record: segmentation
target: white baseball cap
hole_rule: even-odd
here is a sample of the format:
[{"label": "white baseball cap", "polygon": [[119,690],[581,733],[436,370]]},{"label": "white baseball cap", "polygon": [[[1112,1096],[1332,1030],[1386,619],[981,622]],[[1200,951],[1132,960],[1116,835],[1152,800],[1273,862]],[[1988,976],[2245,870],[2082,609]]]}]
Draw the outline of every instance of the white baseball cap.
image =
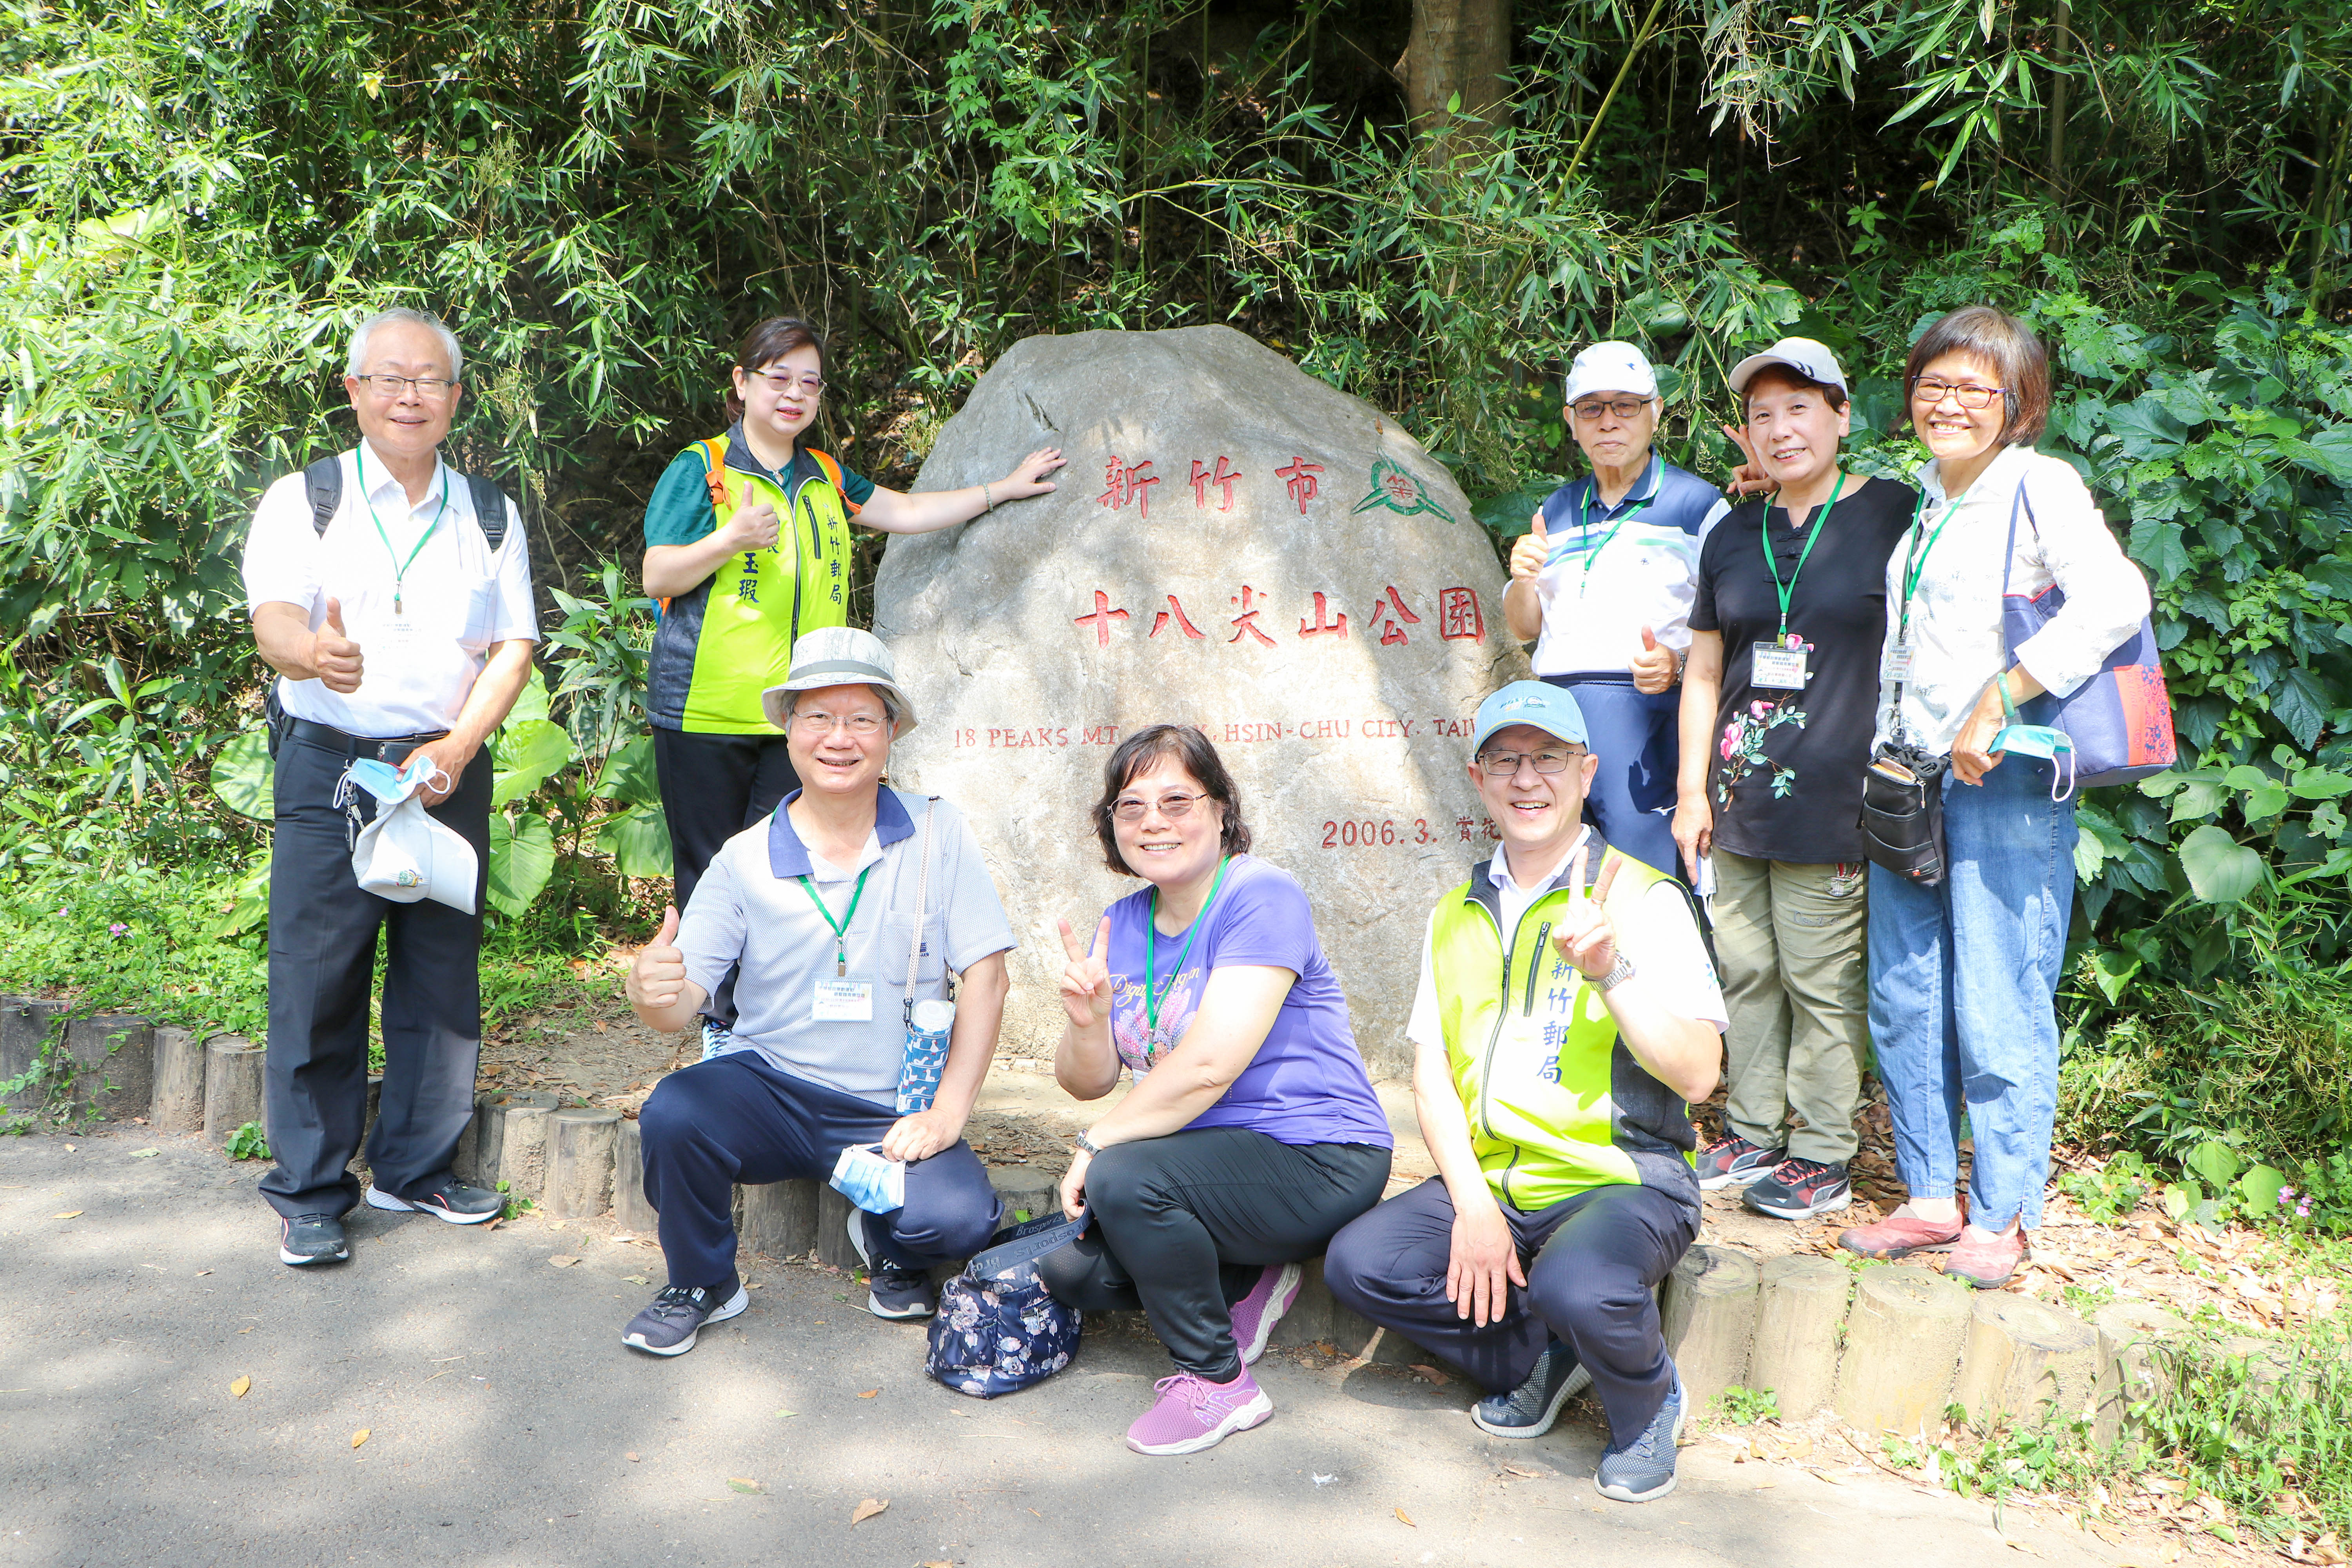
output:
[{"label": "white baseball cap", "polygon": [[455,830],[427,814],[413,782],[407,794],[394,805],[380,805],[376,816],[358,833],[352,856],[354,877],[362,889],[393,902],[412,903],[429,899],[467,914],[473,913],[480,865],[472,845]]},{"label": "white baseball cap", "polygon": [[1811,382],[1837,389],[1841,394],[1850,393],[1846,380],[1834,354],[1822,343],[1807,338],[1783,338],[1767,350],[1748,356],[1733,366],[1727,378],[1732,391],[1740,395],[1756,374],[1769,365],[1786,366]]},{"label": "white baseball cap", "polygon": [[1645,356],[1630,343],[1614,341],[1595,342],[1578,353],[1565,383],[1564,402],[1572,405],[1589,394],[1616,392],[1648,398],[1659,395],[1655,372]]},{"label": "white baseball cap", "polygon": [[771,723],[783,729],[787,693],[862,683],[888,692],[898,706],[899,720],[896,732],[902,735],[917,726],[912,700],[896,680],[894,662],[886,645],[868,631],[838,626],[806,633],[793,643],[787,681],[764,689],[762,709]]}]

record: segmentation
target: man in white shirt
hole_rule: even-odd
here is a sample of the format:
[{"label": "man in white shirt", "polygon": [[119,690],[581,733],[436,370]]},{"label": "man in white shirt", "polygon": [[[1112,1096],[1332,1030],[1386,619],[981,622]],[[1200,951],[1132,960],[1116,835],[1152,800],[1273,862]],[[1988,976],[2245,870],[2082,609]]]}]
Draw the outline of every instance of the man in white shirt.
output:
[{"label": "man in white shirt", "polygon": [[[525,534],[510,503],[493,488],[454,472],[438,456],[461,396],[459,344],[443,323],[416,310],[388,310],[353,333],[344,382],[362,438],[353,450],[275,482],[259,501],[245,549],[243,574],[259,655],[278,675],[270,703],[276,821],[270,889],[267,1111],[274,1165],[259,1185],[281,1220],[280,1260],[292,1267],[349,1258],[342,1217],[362,1197],[349,1168],[364,1124],[372,977],[379,931],[388,930],[388,964],[382,1005],[384,1068],[365,1201],[380,1209],[423,1210],[452,1223],[475,1224],[499,1213],[499,1196],[457,1182],[450,1160],[471,1111],[480,1033],[478,963],[488,861],[492,768],[479,752],[528,679],[536,629]],[[352,869],[352,835],[375,814],[376,799],[345,775],[362,758],[426,773],[420,797],[432,816],[471,845],[478,866],[468,911],[427,898],[402,903],[362,889]]]}]

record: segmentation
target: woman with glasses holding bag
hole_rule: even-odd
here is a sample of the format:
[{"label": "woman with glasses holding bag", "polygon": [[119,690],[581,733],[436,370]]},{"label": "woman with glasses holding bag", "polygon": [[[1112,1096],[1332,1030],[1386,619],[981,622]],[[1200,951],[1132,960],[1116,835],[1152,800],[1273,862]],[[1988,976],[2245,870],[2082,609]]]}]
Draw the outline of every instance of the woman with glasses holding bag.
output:
[{"label": "woman with glasses holding bag", "polygon": [[1055,1299],[1081,1310],[1142,1310],[1176,1364],[1152,1407],[1129,1429],[1127,1446],[1148,1456],[1193,1453],[1269,1419],[1274,1407],[1249,1371],[1300,1290],[1302,1261],[1322,1253],[1333,1235],[1382,1197],[1394,1142],[1353,1039],[1345,998],[1320,948],[1307,895],[1290,874],[1253,856],[1234,783],[1209,741],[1195,728],[1160,724],[1136,732],[1114,750],[1092,820],[1109,868],[1147,885],[1111,906],[1087,941],[1060,921],[1067,960],[1060,991],[1069,1018],[1055,1061],[1058,1083],[1079,1100],[1100,1100],[1130,1071],[1134,1089],[1082,1134],[1061,1191],[1065,1213],[1091,1221],[1083,1237],[1039,1260],[1038,1274]]},{"label": "woman with glasses holding bag", "polygon": [[[751,328],[735,355],[727,431],[688,446],[666,468],[646,507],[642,584],[663,608],[649,659],[646,699],[658,783],[671,838],[676,905],[684,910],[709,860],[731,836],[765,818],[798,784],[784,739],[761,712],[761,693],[785,678],[793,642],[809,631],[848,625],[853,520],[883,532],[922,533],[960,524],[1008,501],[1054,490],[1047,477],[1066,461],[1055,447],[1031,452],[1003,479],[958,490],[908,494],[882,488],[806,444],[826,387],[824,342],[814,325],[794,318],[769,318]],[[731,985],[721,985],[704,1024],[706,1053],[722,1041],[733,1016]]]},{"label": "woman with glasses holding bag", "polygon": [[[1945,1273],[1984,1289],[1999,1288],[2016,1273],[2042,1210],[2056,1095],[2059,1043],[2053,1005],[2074,895],[2074,769],[2048,724],[2058,700],[2113,676],[2114,656],[2140,634],[2152,602],[2144,577],[2119,547],[2082,479],[2068,463],[2033,450],[2052,405],[2046,352],[2026,325],[1990,306],[1969,306],[1934,322],[1911,351],[1904,377],[1914,430],[1933,458],[1921,471],[1918,510],[1886,564],[1886,622],[1874,766],[1916,773],[1941,795],[1942,852],[1934,865],[1874,849],[1869,907],[1870,1020],[1878,1071],[1888,1091],[1898,1170],[1911,1200],[1885,1221],[1845,1231],[1841,1245],[1873,1258],[1948,1249]],[[1958,1127],[1965,1110],[1973,1136],[1969,1195],[1957,1194]],[[2169,712],[2155,712],[2165,751],[2169,755]]]}]

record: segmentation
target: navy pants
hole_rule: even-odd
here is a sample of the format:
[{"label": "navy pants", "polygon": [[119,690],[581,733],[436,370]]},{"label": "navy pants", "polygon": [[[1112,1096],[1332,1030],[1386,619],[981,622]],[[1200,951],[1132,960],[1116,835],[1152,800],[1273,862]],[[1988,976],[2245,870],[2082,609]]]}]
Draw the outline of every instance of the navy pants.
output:
[{"label": "navy pants", "polygon": [[1591,1374],[1616,1444],[1630,1443],[1644,1430],[1672,1391],[1672,1375],[1654,1292],[1698,1234],[1698,1209],[1657,1188],[1620,1184],[1593,1188],[1533,1213],[1503,1206],[1529,1286],[1511,1288],[1502,1318],[1477,1328],[1445,1296],[1455,1209],[1443,1180],[1433,1178],[1355,1220],[1333,1239],[1326,1258],[1325,1279],[1336,1300],[1461,1368],[1490,1394],[1508,1392],[1526,1381],[1550,1339],[1567,1342]]},{"label": "navy pants", "polygon": [[[670,1285],[734,1289],[738,1242],[732,1221],[732,1186],[804,1179],[828,1181],[845,1147],[877,1143],[899,1118],[892,1109],[779,1070],[751,1049],[739,1049],[670,1074],[658,1084],[639,1112],[646,1197],[656,1208]],[[908,1167],[906,1206],[887,1215],[865,1216],[866,1252],[877,1261],[912,1269],[969,1257],[984,1247],[998,1226],[1002,1208],[985,1169],[966,1141]]]},{"label": "navy pants", "polygon": [[1546,682],[1570,691],[1586,721],[1590,749],[1601,763],[1586,802],[1586,812],[1609,844],[1677,879],[1686,879],[1670,826],[1677,798],[1679,685],[1655,696],[1640,693],[1624,676],[1579,675],[1544,678]]}]

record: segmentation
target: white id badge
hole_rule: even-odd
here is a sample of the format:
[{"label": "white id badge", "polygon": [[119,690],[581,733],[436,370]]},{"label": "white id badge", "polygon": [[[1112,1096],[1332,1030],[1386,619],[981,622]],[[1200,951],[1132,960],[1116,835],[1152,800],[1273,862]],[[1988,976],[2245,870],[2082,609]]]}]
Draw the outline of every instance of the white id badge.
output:
[{"label": "white id badge", "polygon": [[1913,679],[1914,651],[1907,644],[1899,642],[1885,650],[1882,664],[1882,679],[1907,683]]},{"label": "white id badge", "polygon": [[1759,688],[1784,689],[1801,689],[1807,682],[1807,654],[1804,650],[1790,648],[1779,643],[1757,643],[1752,647],[1750,683]]},{"label": "white id badge", "polygon": [[844,979],[819,979],[814,983],[811,1016],[811,1022],[870,1022],[873,1016],[873,984],[869,982]]}]

